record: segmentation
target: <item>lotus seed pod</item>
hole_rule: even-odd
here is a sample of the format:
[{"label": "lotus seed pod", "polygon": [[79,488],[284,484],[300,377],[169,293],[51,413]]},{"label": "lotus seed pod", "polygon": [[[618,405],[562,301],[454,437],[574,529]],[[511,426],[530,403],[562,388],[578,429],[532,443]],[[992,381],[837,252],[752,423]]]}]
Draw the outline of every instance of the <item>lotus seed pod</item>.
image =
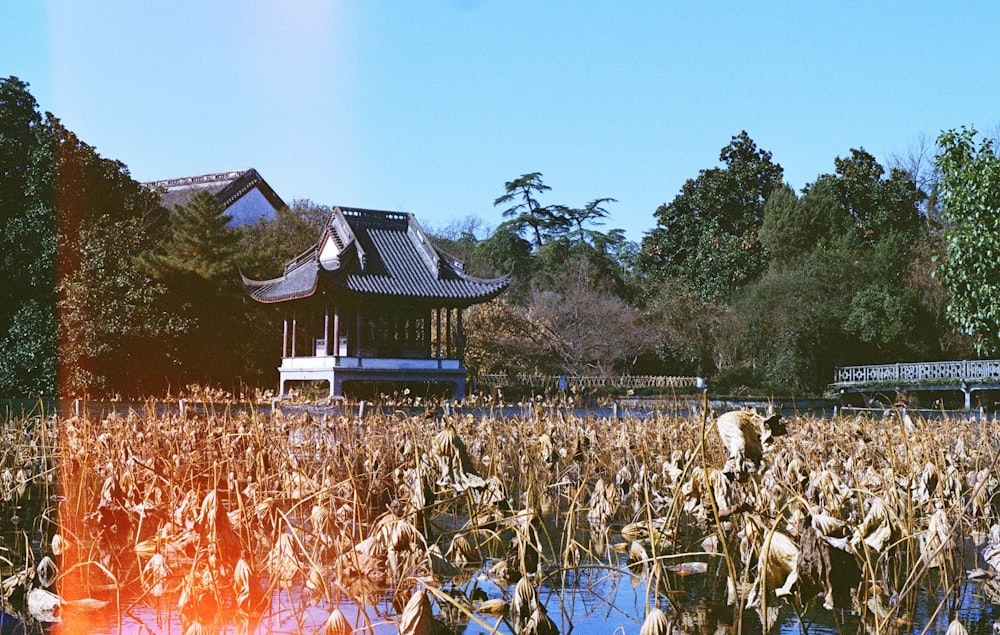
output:
[{"label": "lotus seed pod", "polygon": [[672,624],[667,618],[665,613],[660,608],[653,608],[647,615],[643,623],[640,631],[640,635],[667,635],[672,632]]},{"label": "lotus seed pod", "polygon": [[324,624],[323,635],[350,635],[353,630],[351,626],[342,612],[339,608],[335,607]]},{"label": "lotus seed pod", "polygon": [[51,544],[51,548],[54,555],[59,556],[69,548],[69,542],[59,533],[55,533],[52,538]]}]

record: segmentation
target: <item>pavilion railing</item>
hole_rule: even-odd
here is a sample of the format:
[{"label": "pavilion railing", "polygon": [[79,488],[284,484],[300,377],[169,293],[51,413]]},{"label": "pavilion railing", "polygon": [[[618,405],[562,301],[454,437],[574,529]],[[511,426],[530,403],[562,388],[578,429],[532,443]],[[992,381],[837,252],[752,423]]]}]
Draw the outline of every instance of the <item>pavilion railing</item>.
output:
[{"label": "pavilion railing", "polygon": [[904,363],[877,365],[839,367],[835,369],[834,383],[840,385],[863,384],[888,384],[896,382],[903,384],[938,383],[951,381],[969,383],[992,382],[1000,381],[1000,360],[965,360],[959,361]]},{"label": "pavilion railing", "polygon": [[564,376],[567,389],[583,389],[605,387],[618,387],[630,389],[645,388],[685,388],[697,386],[698,377],[631,375],[609,376],[571,376],[497,373],[499,374],[479,374],[476,379],[479,388],[503,387],[513,385],[534,388],[558,388],[561,380]]}]

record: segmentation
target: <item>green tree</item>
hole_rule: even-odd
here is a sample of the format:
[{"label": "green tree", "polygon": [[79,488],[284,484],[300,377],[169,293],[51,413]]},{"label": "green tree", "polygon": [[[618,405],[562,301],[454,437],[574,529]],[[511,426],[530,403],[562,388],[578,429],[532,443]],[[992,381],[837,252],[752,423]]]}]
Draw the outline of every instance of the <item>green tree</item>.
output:
[{"label": "green tree", "polygon": [[494,206],[510,204],[503,212],[503,217],[510,219],[505,223],[519,234],[530,228],[534,241],[534,247],[539,248],[543,243],[543,233],[547,233],[554,226],[555,214],[551,208],[540,205],[536,196],[552,189],[543,183],[541,172],[531,172],[505,183],[505,194],[494,200]]},{"label": "green tree", "polygon": [[263,218],[254,223],[237,228],[236,232],[238,239],[237,257],[240,269],[251,278],[260,279],[275,277],[281,273],[285,264],[304,251],[316,244],[330,219],[331,208],[303,199],[293,201],[290,207],[277,210],[274,218]]},{"label": "green tree", "polygon": [[853,268],[836,254],[820,249],[801,259],[794,268],[771,267],[761,280],[740,293],[716,328],[716,360],[719,371],[716,383],[734,388],[742,384],[779,392],[815,390],[829,381],[838,351],[844,346],[841,327],[846,309],[844,299],[851,287]]},{"label": "green tree", "polygon": [[156,250],[144,255],[141,259],[142,264],[151,275],[160,280],[187,279],[209,283],[214,286],[223,284],[232,277],[234,266],[233,260],[235,231],[227,227],[231,220],[225,213],[215,196],[207,191],[200,191],[185,205],[176,207],[170,211],[166,236]]},{"label": "green tree", "polygon": [[59,353],[62,370],[61,384],[64,395],[106,393],[114,392],[135,395],[149,394],[161,385],[164,360],[159,343],[176,335],[185,325],[158,308],[166,289],[136,267],[136,258],[145,248],[146,237],[139,219],[115,220],[104,218],[91,223],[79,236],[79,268],[61,277],[59,284],[59,327],[62,334]]},{"label": "green tree", "polygon": [[140,256],[139,262],[141,270],[166,287],[163,309],[188,328],[171,342],[167,351],[173,365],[167,377],[174,383],[198,382],[213,385],[235,381],[241,374],[239,365],[244,298],[235,257],[236,232],[227,226],[230,220],[213,194],[203,191],[195,195],[186,205],[176,207],[169,213],[164,237],[155,250]]},{"label": "green tree", "polygon": [[15,77],[0,80],[0,225],[4,224],[23,210],[33,194],[40,193],[28,184],[38,166],[37,155],[44,142],[42,119],[35,100],[28,90],[28,85]]},{"label": "green tree", "polygon": [[817,249],[840,250],[850,239],[852,222],[848,214],[841,206],[831,178],[820,177],[817,182],[807,188],[803,196],[797,197],[792,189],[786,185],[776,189],[765,205],[765,214],[760,233],[760,238],[770,263],[782,265],[795,262]]},{"label": "green tree", "polygon": [[608,212],[604,205],[610,202],[617,202],[615,198],[606,197],[590,201],[583,208],[572,208],[564,206],[553,206],[555,216],[558,220],[554,223],[562,233],[569,234],[574,243],[592,242],[606,236],[602,233],[585,226],[586,225],[595,226],[603,224]]},{"label": "green tree", "polygon": [[38,300],[29,298],[24,300],[12,317],[0,341],[3,353],[0,359],[0,390],[7,395],[18,395],[57,394],[56,380],[58,365],[55,315],[51,305]]},{"label": "green tree", "polygon": [[[588,271],[594,272],[593,284],[610,284],[615,295],[622,299],[631,300],[635,294],[631,270],[637,248],[626,240],[622,230],[598,231],[595,227],[602,225],[608,215],[607,204],[617,200],[609,197],[596,198],[580,208],[557,204],[542,206],[537,196],[552,189],[541,181],[541,173],[531,172],[505,183],[505,194],[495,200],[494,205],[510,204],[503,214],[510,219],[500,225],[489,239],[482,241],[481,252],[496,274],[513,271],[515,282],[506,295],[507,300],[526,305],[531,303],[531,288],[537,283],[545,287],[561,276],[570,259],[579,258],[588,262]],[[534,243],[522,237],[529,229]]]},{"label": "green tree", "polygon": [[764,207],[773,190],[782,185],[782,166],[772,162],[770,153],[759,149],[744,130],[720,151],[720,160],[725,167],[702,170],[697,178],[688,180],[673,201],[658,208],[655,213],[657,224],[644,238],[637,263],[649,289],[654,289],[657,280],[670,278],[683,281],[708,301],[724,297],[760,277],[766,266],[766,257],[758,236],[764,213]]},{"label": "green tree", "polygon": [[858,244],[870,247],[879,244],[891,244],[899,247],[898,253],[901,260],[907,260],[914,242],[926,235],[926,224],[919,205],[926,196],[920,191],[907,173],[897,168],[891,169],[888,178],[884,178],[885,170],[873,156],[861,149],[851,149],[851,157],[835,159],[836,171],[832,183],[842,210],[850,215]]},{"label": "green tree", "polygon": [[[13,77],[0,81],[0,276],[4,281],[4,292],[0,301],[0,338],[5,343],[0,351],[0,394],[19,394],[41,391],[55,393],[61,379],[74,375],[77,357],[64,355],[78,335],[84,317],[77,315],[72,328],[61,319],[63,311],[69,306],[61,280],[75,280],[73,287],[80,297],[99,296],[96,290],[119,272],[101,269],[82,277],[81,265],[91,227],[100,222],[135,221],[136,231],[145,232],[148,212],[157,207],[156,197],[130,178],[124,164],[102,158],[94,148],[82,142],[49,113],[42,117],[27,85]],[[127,318],[125,313],[114,316],[120,325]],[[118,341],[113,339],[106,343],[113,351]],[[29,362],[43,358],[45,363]]]},{"label": "green tree", "polygon": [[892,169],[886,179],[884,168],[865,150],[851,149],[851,157],[835,159],[835,173],[820,175],[814,183],[806,186],[800,198],[787,186],[777,188],[766,204],[760,238],[770,258],[786,263],[819,248],[836,250],[879,249],[884,257],[894,261],[882,263],[896,273],[904,270],[916,244],[927,238],[927,223],[920,209],[924,195],[905,172],[899,169]]},{"label": "green tree", "polygon": [[939,204],[945,226],[943,251],[935,273],[952,296],[947,308],[947,315],[958,330],[972,338],[976,352],[983,356],[996,355],[1000,350],[1000,157],[991,139],[982,139],[977,143],[977,132],[972,126],[944,132],[938,138],[939,154],[935,163],[940,172],[939,191]]},{"label": "green tree", "polygon": [[13,395],[42,392],[55,393],[57,385],[57,369],[55,319],[55,260],[57,251],[55,226],[53,164],[49,132],[25,83],[13,77],[0,80],[0,274],[4,287],[0,302],[0,394]]},{"label": "green tree", "polygon": [[916,283],[916,268],[929,236],[920,208],[922,194],[903,171],[893,169],[887,176],[883,168],[864,150],[853,150],[849,158],[836,158],[834,174],[823,174],[798,197],[788,186],[776,189],[767,202],[760,237],[769,258],[768,271],[760,281],[746,288],[733,302],[728,332],[720,333],[719,346],[731,346],[732,341],[741,341],[739,354],[726,356],[729,367],[720,367],[721,373],[772,387],[799,390],[821,388],[837,365],[933,359],[940,351],[939,322],[935,320],[934,298]]},{"label": "green tree", "polygon": [[60,388],[63,393],[122,391],[147,393],[141,382],[161,366],[157,356],[159,338],[168,334],[169,317],[157,312],[155,300],[162,291],[136,270],[133,258],[145,250],[159,228],[152,219],[162,218],[157,196],[131,178],[127,168],[122,162],[101,157],[94,147],[86,144],[51,115],[45,121],[52,151],[58,279],[56,283],[59,338]]}]

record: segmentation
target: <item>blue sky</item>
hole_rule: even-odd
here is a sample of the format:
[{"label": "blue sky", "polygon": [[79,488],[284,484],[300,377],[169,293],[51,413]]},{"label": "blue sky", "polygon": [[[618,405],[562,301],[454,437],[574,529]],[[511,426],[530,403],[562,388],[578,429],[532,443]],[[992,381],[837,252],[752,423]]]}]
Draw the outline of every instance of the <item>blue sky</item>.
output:
[{"label": "blue sky", "polygon": [[474,214],[493,227],[502,219],[493,202],[509,179],[537,170],[552,189],[541,202],[580,206],[597,197],[615,197],[607,227],[621,227],[636,241],[654,225],[654,209],[675,196],[685,180],[718,163],[719,150],[743,129],[785,169],[785,180],[798,189],[833,168],[833,159],[861,146],[883,161],[936,137],[941,130],[971,124],[988,133],[997,129],[1000,3],[898,2],[482,2],[467,0],[321,2],[317,1],[145,2],[0,0],[0,76],[14,75],[28,82],[42,110],[51,111],[103,156],[123,161],[138,181],[255,167],[283,198],[412,212],[432,228]]}]

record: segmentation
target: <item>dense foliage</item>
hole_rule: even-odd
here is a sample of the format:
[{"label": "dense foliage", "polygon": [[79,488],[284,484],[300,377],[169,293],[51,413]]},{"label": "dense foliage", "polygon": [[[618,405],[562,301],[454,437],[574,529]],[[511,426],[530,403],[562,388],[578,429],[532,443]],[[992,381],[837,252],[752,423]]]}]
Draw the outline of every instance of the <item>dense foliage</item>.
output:
[{"label": "dense foliage", "polygon": [[[431,232],[441,248],[466,261],[466,271],[478,276],[513,275],[514,284],[498,301],[471,309],[468,316],[468,366],[475,372],[538,372],[554,374],[675,374],[709,376],[718,390],[818,392],[838,365],[926,360],[994,354],[1000,345],[1000,315],[993,291],[1000,230],[997,224],[997,155],[989,141],[976,146],[972,129],[942,134],[935,172],[902,161],[888,169],[861,148],[833,160],[832,170],[797,192],[782,181],[783,169],[743,131],[720,150],[719,165],[703,169],[652,215],[655,224],[638,245],[626,239],[623,230],[604,227],[617,201],[604,195],[578,206],[548,202],[554,193],[537,171],[507,181],[494,203],[506,219],[492,231],[474,217]],[[233,228],[215,198],[206,194],[170,211],[160,207],[158,195],[133,180],[124,164],[102,157],[38,106],[23,82],[10,78],[0,81],[0,271],[6,287],[0,301],[0,395],[109,393],[148,394],[199,383],[232,390],[273,386],[279,347],[277,311],[250,301],[240,286],[240,273],[259,279],[280,276],[284,263],[316,242],[331,210],[303,200],[254,225]]]},{"label": "dense foliage", "polygon": [[925,195],[902,168],[887,169],[861,148],[834,160],[832,173],[821,175],[799,193],[781,182],[782,168],[743,131],[719,152],[722,166],[706,169],[685,184],[675,198],[655,211],[656,225],[638,246],[623,240],[619,229],[604,233],[592,228],[569,232],[565,206],[540,204],[540,195],[549,191],[538,172],[510,181],[496,204],[518,203],[505,212],[511,219],[478,245],[482,254],[504,253],[492,241],[519,245],[518,257],[492,261],[497,272],[509,262],[520,275],[517,288],[503,299],[503,306],[479,311],[472,322],[479,369],[585,373],[640,372],[710,376],[721,390],[818,392],[839,365],[929,360],[970,354],[965,340],[955,335],[943,316],[947,293],[928,274],[939,233],[925,215]]},{"label": "dense foliage", "polygon": [[780,165],[773,163],[769,152],[759,149],[744,130],[720,151],[720,160],[726,167],[702,170],[698,177],[687,181],[671,203],[660,206],[655,213],[657,224],[644,238],[638,264],[645,277],[652,280],[665,278],[681,280],[706,300],[720,299],[757,280],[766,267],[766,257],[759,238],[765,205],[773,190],[781,185],[783,171]]},{"label": "dense foliage", "polygon": [[888,173],[864,150],[851,150],[851,157],[835,159],[835,173],[822,175],[798,196],[786,186],[776,190],[766,203],[759,233],[767,264],[759,280],[729,296],[728,307],[733,314],[723,340],[743,342],[735,356],[718,365],[719,370],[740,375],[753,384],[801,390],[823,386],[836,365],[882,363],[939,358],[944,352],[938,347],[936,311],[911,283],[915,267],[928,267],[928,261],[918,259],[931,235],[918,205],[924,196],[900,169]]},{"label": "dense foliage", "polygon": [[57,388],[57,369],[61,365],[68,383],[81,384],[102,377],[120,379],[135,369],[128,365],[128,350],[137,331],[154,338],[161,323],[144,314],[143,300],[155,296],[159,290],[135,272],[127,255],[141,242],[155,236],[157,197],[129,178],[127,168],[119,162],[104,159],[48,113],[43,117],[24,83],[12,77],[0,82],[0,251],[3,255],[0,274],[6,286],[0,306],[0,394],[54,393]]},{"label": "dense foliage", "polygon": [[941,150],[937,163],[940,173],[940,201],[947,226],[944,239],[946,255],[938,271],[942,282],[952,295],[946,313],[960,331],[972,337],[977,352],[982,355],[995,355],[1000,349],[1000,221],[1000,158],[992,140],[984,139],[976,146],[976,132],[972,127],[944,132],[939,139]]}]

